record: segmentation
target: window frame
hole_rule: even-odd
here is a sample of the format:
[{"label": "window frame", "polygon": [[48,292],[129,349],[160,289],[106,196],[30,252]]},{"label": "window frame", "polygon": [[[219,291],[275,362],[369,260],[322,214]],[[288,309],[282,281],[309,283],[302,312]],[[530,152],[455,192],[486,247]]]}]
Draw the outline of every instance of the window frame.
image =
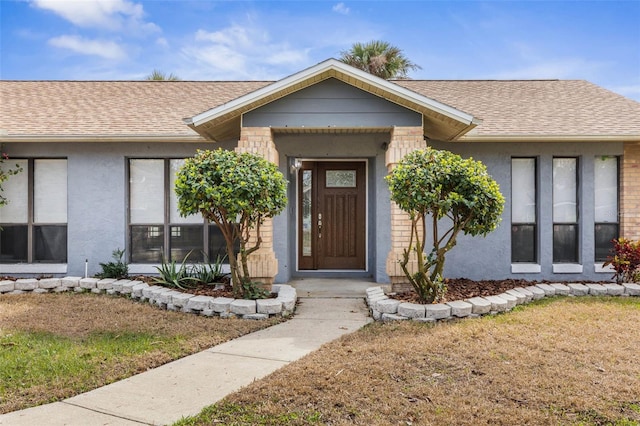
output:
[{"label": "window frame", "polygon": [[[580,170],[581,164],[579,156],[554,156],[552,159],[552,213],[552,260],[553,264],[580,264],[581,243],[580,228],[580,205],[581,201],[580,196]],[[555,169],[555,160],[568,160],[575,160],[574,184],[575,190],[575,221],[556,221],[555,212],[556,214],[556,194]],[[557,232],[557,227],[575,227],[573,242],[575,249],[571,257],[565,252],[561,258],[557,253],[557,247],[558,243],[556,239],[559,236]]]},{"label": "window frame", "polygon": [[[511,173],[511,231],[510,235],[511,241],[511,263],[519,265],[526,264],[539,264],[540,253],[539,252],[539,220],[540,216],[539,207],[539,161],[538,157],[532,156],[513,156],[511,159],[510,169]],[[514,179],[514,172],[514,160],[533,160],[533,164],[534,168],[533,172],[534,214],[534,222],[513,221],[514,211]],[[523,227],[526,226],[533,226],[533,258],[529,260],[514,260],[514,227]]]},{"label": "window frame", "polygon": [[[152,265],[170,261],[182,262],[184,257],[174,258],[174,248],[172,244],[172,237],[176,235],[175,228],[182,227],[199,228],[203,243],[196,254],[196,249],[192,249],[186,263],[215,262],[217,254],[226,255],[226,247],[219,248],[217,253],[213,253],[209,246],[211,241],[210,235],[212,226],[217,229],[217,225],[202,218],[201,222],[194,223],[184,222],[172,222],[171,197],[171,175],[172,171],[171,162],[183,160],[187,157],[169,157],[165,158],[151,157],[127,157],[126,162],[126,216],[127,224],[126,228],[127,252],[127,259],[129,263],[143,265]],[[143,161],[146,160],[162,160],[163,182],[163,223],[132,223],[131,204],[131,165],[133,161]],[[162,234],[161,256],[160,260],[150,260],[134,259],[133,226],[159,227]],[[180,248],[176,250],[187,250]]]},{"label": "window frame", "polygon": [[[27,211],[26,222],[4,222],[0,223],[0,227],[27,226],[26,240],[27,246],[26,251],[27,259],[11,259],[7,261],[0,260],[0,264],[7,265],[24,263],[34,265],[67,264],[68,260],[68,157],[17,157],[11,159],[14,161],[26,161],[26,168],[20,173],[26,173],[27,179],[27,198],[26,209]],[[66,218],[66,222],[36,222],[35,201],[35,195],[36,189],[35,174],[36,162],[43,160],[61,160],[65,162],[65,183],[67,191],[66,196],[64,201],[67,205]],[[64,255],[59,259],[48,260],[36,259],[38,245],[35,239],[37,235],[37,228],[44,227],[64,227]]]},{"label": "window frame", "polygon": [[[595,157],[594,162],[594,238],[594,263],[602,263],[606,261],[606,257],[602,258],[598,256],[598,226],[615,225],[616,229],[615,238],[619,238],[620,234],[620,209],[621,195],[620,186],[621,182],[620,175],[620,156],[614,155],[601,155]],[[608,158],[615,159],[616,171],[616,222],[607,222],[597,221],[595,217],[595,210],[597,193],[596,188],[598,182],[595,178],[596,163],[599,158]],[[611,243],[608,249],[612,249]]]}]

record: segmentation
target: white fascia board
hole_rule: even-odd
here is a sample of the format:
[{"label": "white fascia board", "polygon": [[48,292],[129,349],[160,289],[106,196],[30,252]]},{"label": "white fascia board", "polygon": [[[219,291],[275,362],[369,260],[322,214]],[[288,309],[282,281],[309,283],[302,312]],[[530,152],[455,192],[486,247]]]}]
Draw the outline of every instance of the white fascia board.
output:
[{"label": "white fascia board", "polygon": [[390,93],[409,100],[423,107],[430,109],[467,125],[472,124],[478,124],[482,121],[467,113],[427,97],[388,81],[370,74],[366,72],[347,65],[337,60],[332,60],[337,63],[336,66],[342,73],[358,79],[366,81],[370,84]]},{"label": "white fascia board", "polygon": [[480,135],[466,134],[457,140],[457,142],[640,142],[640,135],[628,135],[623,134],[615,135],[542,135],[537,134],[525,135]]},{"label": "white fascia board", "polygon": [[441,103],[366,72],[345,64],[335,59],[329,59],[307,69],[299,72],[241,97],[192,117],[183,119],[186,125],[198,126],[230,111],[247,105],[258,99],[265,97],[330,70],[334,70],[341,73],[366,82],[385,91],[406,99],[419,105],[437,112],[468,125],[473,123],[477,125],[478,121],[471,115]]},{"label": "white fascia board", "polygon": [[22,143],[65,142],[81,143],[104,142],[124,142],[128,143],[139,142],[147,143],[154,142],[172,143],[170,142],[183,143],[208,143],[210,141],[197,134],[193,135],[177,135],[173,136],[167,135],[4,135],[0,135],[0,143]]}]

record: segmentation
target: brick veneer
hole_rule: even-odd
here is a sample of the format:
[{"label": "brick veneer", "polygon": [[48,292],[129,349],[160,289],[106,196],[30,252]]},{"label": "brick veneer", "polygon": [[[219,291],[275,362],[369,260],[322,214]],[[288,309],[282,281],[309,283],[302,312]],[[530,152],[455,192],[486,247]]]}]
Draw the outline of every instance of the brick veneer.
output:
[{"label": "brick veneer", "polygon": [[[273,249],[273,219],[267,218],[260,227],[260,232],[262,240],[260,248],[249,256],[248,263],[249,272],[253,280],[263,283],[268,288],[271,286],[278,271],[278,262]],[[249,152],[260,156],[277,165],[279,164],[279,156],[274,142],[272,133],[270,127],[242,127],[241,133],[236,152],[240,153]],[[250,246],[255,240],[255,234],[250,240]]]},{"label": "brick veneer", "polygon": [[[411,223],[408,213],[403,212],[392,200],[391,205],[391,248],[386,261],[386,269],[392,285],[392,291],[402,291],[411,287],[399,263],[403,256],[404,249],[408,247],[410,237]],[[424,148],[426,145],[424,140],[422,127],[394,127],[386,154],[386,165],[389,172],[393,169],[398,162],[406,155],[416,150]],[[410,261],[408,267],[411,272],[417,270],[415,260]]]},{"label": "brick veneer", "polygon": [[622,161],[620,213],[621,213],[621,236],[627,238],[636,240],[640,239],[640,143],[636,142],[633,143],[629,142],[624,144],[624,152]]},{"label": "brick veneer", "polygon": [[241,133],[236,152],[248,152],[256,154],[277,165],[279,165],[279,155],[274,143],[271,128],[267,127],[241,127]]}]

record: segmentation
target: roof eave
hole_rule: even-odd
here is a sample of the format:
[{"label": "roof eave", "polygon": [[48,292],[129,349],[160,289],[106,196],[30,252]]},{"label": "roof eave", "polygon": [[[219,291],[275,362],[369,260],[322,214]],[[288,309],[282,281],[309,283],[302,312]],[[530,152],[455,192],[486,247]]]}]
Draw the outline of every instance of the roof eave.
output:
[{"label": "roof eave", "polygon": [[182,143],[196,143],[209,142],[211,141],[199,135],[28,135],[24,134],[18,135],[5,135],[0,134],[0,143],[13,143],[17,142],[24,143],[41,143],[46,142],[50,143],[59,142],[81,142],[85,143],[104,142],[126,142],[133,143],[137,142]]},{"label": "roof eave", "polygon": [[456,139],[456,142],[640,142],[640,134],[599,135],[524,135],[468,135],[468,134]]}]

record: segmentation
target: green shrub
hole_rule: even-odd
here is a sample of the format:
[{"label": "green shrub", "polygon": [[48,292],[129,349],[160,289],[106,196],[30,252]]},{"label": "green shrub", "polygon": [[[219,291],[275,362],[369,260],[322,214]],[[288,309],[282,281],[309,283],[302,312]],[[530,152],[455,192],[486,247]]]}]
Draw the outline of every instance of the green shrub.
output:
[{"label": "green shrub", "polygon": [[229,274],[223,272],[223,264],[227,257],[228,256],[218,254],[215,261],[212,263],[208,262],[200,264],[196,264],[191,267],[189,275],[193,277],[198,283],[206,285],[221,283]]},{"label": "green shrub", "polygon": [[191,277],[189,269],[186,265],[186,262],[190,254],[189,252],[185,257],[179,266],[175,260],[168,262],[164,261],[160,266],[155,268],[158,270],[159,276],[153,278],[154,282],[164,286],[175,288],[186,289],[191,288],[196,284],[196,280],[192,275]]},{"label": "green shrub", "polygon": [[103,271],[95,275],[100,278],[109,278],[120,279],[128,277],[128,265],[123,260],[125,250],[121,250],[118,248],[113,251],[112,254],[114,261],[99,264]]},{"label": "green shrub", "polygon": [[[485,236],[497,227],[503,210],[504,200],[497,183],[488,173],[485,166],[481,162],[463,158],[448,151],[428,148],[407,154],[385,179],[389,185],[392,200],[410,217],[411,223],[410,239],[408,247],[404,248],[400,266],[423,303],[431,303],[440,299],[446,290],[444,283],[443,274],[446,253],[454,247],[459,233],[475,236]],[[433,245],[426,255],[427,230],[431,230]],[[413,271],[409,265],[412,258],[416,260],[417,270]],[[446,217],[450,221],[441,221]]]},{"label": "green shrub", "polygon": [[[195,156],[187,159],[177,174],[175,188],[175,192],[178,198],[178,208],[182,216],[200,214],[210,222],[217,224],[225,240],[232,279],[233,289],[236,297],[244,297],[244,283],[252,281],[249,275],[248,259],[251,254],[258,250],[262,242],[260,227],[265,219],[274,217],[284,209],[287,203],[286,192],[287,182],[276,165],[255,154],[218,149],[214,151],[199,150]],[[237,242],[240,246],[238,256],[234,255]],[[252,239],[252,234],[258,238]]]},{"label": "green shrub", "polygon": [[605,266],[610,265],[613,267],[615,272],[614,277],[617,283],[634,282],[640,282],[640,241],[634,241],[621,237],[622,238],[612,240],[614,256],[610,256],[604,264]]}]

